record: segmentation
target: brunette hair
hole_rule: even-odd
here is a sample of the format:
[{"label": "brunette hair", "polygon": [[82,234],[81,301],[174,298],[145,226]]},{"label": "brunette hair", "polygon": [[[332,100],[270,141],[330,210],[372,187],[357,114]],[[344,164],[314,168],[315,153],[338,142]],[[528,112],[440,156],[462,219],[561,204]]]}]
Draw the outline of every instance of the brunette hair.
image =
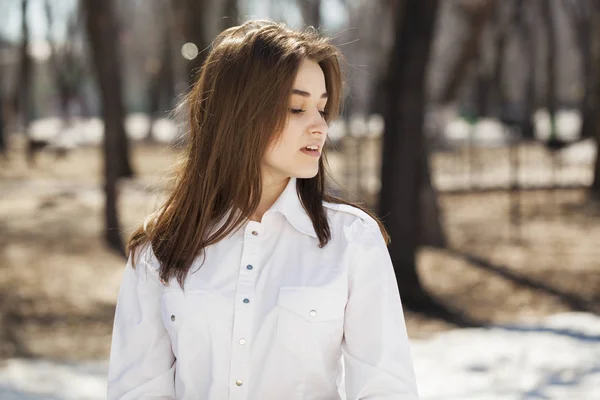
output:
[{"label": "brunette hair", "polygon": [[[175,276],[182,288],[186,276],[195,258],[202,253],[204,248],[221,240],[240,227],[255,212],[261,197],[261,161],[269,145],[279,138],[288,117],[289,99],[297,72],[302,61],[308,59],[317,62],[324,73],[328,98],[325,109],[328,126],[338,116],[342,98],[342,77],[339,61],[341,55],[335,46],[311,29],[302,32],[290,29],[283,24],[265,20],[255,20],[227,29],[217,36],[194,84],[180,106],[187,114],[189,133],[184,161],[178,171],[173,189],[165,203],[134,232],[128,244],[128,251],[135,259],[135,249],[140,245],[149,243],[160,264],[159,275],[164,284]],[[297,192],[318,236],[319,247],[324,247],[332,237],[323,202],[352,205],[366,212],[377,221],[385,240],[389,243],[389,237],[383,225],[373,213],[356,203],[351,203],[327,193],[325,182],[327,145],[322,150],[317,176],[309,179],[297,179]],[[217,222],[224,220],[223,224],[217,229]],[[239,212],[230,213],[233,208]]]}]

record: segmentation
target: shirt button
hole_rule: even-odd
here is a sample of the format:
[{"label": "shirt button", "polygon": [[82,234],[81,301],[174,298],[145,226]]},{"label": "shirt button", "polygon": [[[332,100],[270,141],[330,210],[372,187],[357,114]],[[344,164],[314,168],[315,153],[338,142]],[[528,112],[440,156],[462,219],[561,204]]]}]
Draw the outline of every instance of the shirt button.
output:
[{"label": "shirt button", "polygon": [[253,266],[252,265],[248,265],[245,267],[249,270],[252,270],[253,268]]},{"label": "shirt button", "polygon": [[318,314],[317,313],[316,310],[311,310],[309,314],[314,317]]},{"label": "shirt button", "polygon": [[170,321],[175,321],[176,318],[175,315],[171,315],[170,319],[172,320]]},{"label": "shirt button", "polygon": [[241,338],[240,340],[239,338],[239,343],[240,345],[244,345],[246,342],[247,341],[243,338]]},{"label": "shirt button", "polygon": [[244,298],[243,301],[245,303],[249,303],[250,300],[248,298]]},{"label": "shirt button", "polygon": [[252,235],[257,236],[258,234],[258,232],[256,231],[252,231]]},{"label": "shirt button", "polygon": [[243,383],[243,381],[241,380],[237,380],[236,383],[237,386],[241,386]]}]

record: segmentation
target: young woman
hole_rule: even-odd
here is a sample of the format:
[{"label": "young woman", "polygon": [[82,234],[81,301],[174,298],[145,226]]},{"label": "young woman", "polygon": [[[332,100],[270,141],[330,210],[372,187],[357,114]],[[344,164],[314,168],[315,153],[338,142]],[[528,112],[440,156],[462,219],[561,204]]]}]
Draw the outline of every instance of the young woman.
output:
[{"label": "young woman", "polygon": [[340,106],[342,82],[336,47],[314,33],[295,31],[268,21],[251,21],[225,31],[216,38],[198,79],[184,103],[189,113],[189,148],[173,191],[160,210],[134,233],[116,308],[108,378],[108,399],[273,400],[344,399],[418,399],[400,295],[387,247],[388,237],[381,223],[370,212],[326,193],[325,146],[328,128]]}]

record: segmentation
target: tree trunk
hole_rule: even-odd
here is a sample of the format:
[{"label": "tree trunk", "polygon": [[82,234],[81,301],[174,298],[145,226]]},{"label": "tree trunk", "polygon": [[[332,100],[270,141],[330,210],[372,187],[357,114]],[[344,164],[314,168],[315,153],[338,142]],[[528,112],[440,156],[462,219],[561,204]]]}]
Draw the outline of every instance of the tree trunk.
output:
[{"label": "tree trunk", "polygon": [[175,93],[175,75],[173,63],[174,57],[173,51],[172,24],[172,19],[168,26],[168,31],[164,38],[163,59],[162,65],[161,86],[162,87],[161,91],[163,98],[163,105],[165,109],[170,109],[174,106],[176,94]]},{"label": "tree trunk", "polygon": [[320,29],[321,25],[321,14],[320,12],[321,0],[298,0],[298,4],[305,24]]},{"label": "tree trunk", "polygon": [[419,307],[428,297],[423,288],[416,270],[416,253],[420,238],[424,234],[419,223],[422,209],[421,193],[433,190],[424,184],[429,173],[423,170],[428,167],[423,131],[426,86],[425,82],[435,19],[438,7],[438,0],[422,0],[420,1],[402,1],[397,4],[395,26],[395,40],[390,56],[387,72],[384,111],[385,127],[383,141],[381,184],[378,212],[384,219],[392,239],[390,253],[395,269],[399,286],[405,303],[410,307]]},{"label": "tree trunk", "polygon": [[[592,185],[590,189],[590,194],[592,198],[600,201],[600,151],[597,151],[596,157],[594,165],[594,179]],[[600,123],[596,122],[595,135],[595,140],[597,148],[600,149]],[[596,121],[598,118],[598,116],[596,116]]]},{"label": "tree trunk", "polygon": [[[147,111],[150,122],[147,133],[145,139],[148,142],[155,142],[156,140],[153,133],[155,120],[157,117],[160,110],[161,91],[160,80],[162,71],[153,71],[149,74],[148,87],[147,91],[149,103]],[[160,66],[161,70],[164,67]]]},{"label": "tree trunk", "polygon": [[556,65],[557,61],[556,56],[556,31],[554,13],[552,7],[552,3],[549,1],[542,1],[542,15],[544,22],[544,26],[546,33],[546,103],[550,121],[550,139],[551,141],[556,139],[556,130],[555,117],[557,105],[556,94]]},{"label": "tree trunk", "polygon": [[124,151],[123,147],[124,128],[123,124],[124,114],[124,109],[122,101],[122,88],[119,50],[113,0],[84,0],[84,10],[86,14],[86,23],[98,85],[101,93],[105,129],[103,146],[104,150],[104,167],[106,200],[105,207],[105,236],[109,245],[116,250],[124,254],[123,243],[121,239],[117,209],[117,183],[120,173],[120,164],[115,161],[115,157],[120,157]]},{"label": "tree trunk", "polygon": [[582,80],[583,94],[580,106],[580,110],[582,121],[580,132],[580,138],[586,138],[593,137],[594,117],[594,112],[592,103],[594,75],[592,53],[592,39],[591,0],[563,0],[563,5],[570,22],[570,26],[576,41],[580,55],[580,60],[582,75]]},{"label": "tree trunk", "polygon": [[61,111],[64,123],[69,119],[68,111],[69,101],[72,95],[71,90],[71,80],[70,71],[68,71],[69,66],[65,62],[68,57],[69,56],[64,53],[71,50],[63,50],[63,61],[59,60],[58,48],[53,36],[52,32],[54,29],[54,19],[52,13],[52,8],[50,0],[45,0],[44,7],[46,17],[47,25],[46,39],[50,47],[51,51],[48,65],[49,64],[54,80],[58,94]]},{"label": "tree trunk", "polygon": [[492,90],[493,81],[489,74],[481,65],[477,65],[476,71],[474,71],[475,77],[475,86],[473,90],[474,94],[473,95],[474,100],[472,104],[469,105],[469,109],[472,109],[475,114],[470,117],[480,117],[489,115],[490,111],[490,102],[491,98],[490,93]]},{"label": "tree trunk", "polygon": [[523,138],[532,140],[535,136],[535,127],[533,119],[533,115],[535,110],[536,90],[535,80],[536,62],[536,58],[535,31],[532,19],[534,14],[532,9],[536,5],[530,0],[518,0],[516,5],[517,9],[514,15],[517,20],[516,24],[519,30],[520,40],[523,44],[523,59],[525,60],[526,70],[525,84],[523,87],[524,93],[523,97],[524,101],[524,109],[521,116],[520,129]]},{"label": "tree trunk", "polygon": [[586,25],[587,34],[581,38],[580,48],[581,50],[583,77],[583,83],[584,93],[581,106],[581,113],[582,121],[580,137],[583,138],[588,138],[593,137],[594,111],[592,101],[593,94],[591,92],[593,89],[594,74],[592,57],[591,52],[591,28],[588,20]]},{"label": "tree trunk", "polygon": [[2,88],[0,86],[0,154],[4,157],[6,157],[7,153],[7,143],[5,135],[4,124],[4,101]]},{"label": "tree trunk", "polygon": [[28,125],[32,118],[31,111],[31,92],[32,72],[33,64],[30,56],[28,52],[29,42],[29,32],[27,14],[29,0],[21,0],[21,7],[22,18],[21,23],[21,43],[19,51],[19,63],[18,74],[13,97],[15,113],[20,117],[20,122],[24,130],[26,138],[28,138]]},{"label": "tree trunk", "polygon": [[[494,42],[495,57],[493,67],[491,80],[493,84],[491,93],[492,99],[488,100],[492,107],[499,110],[504,111],[506,104],[506,99],[503,82],[507,39],[510,27],[509,23],[503,12],[505,4],[501,2],[501,7],[496,7]],[[510,2],[508,6],[513,6]]]},{"label": "tree trunk", "polygon": [[21,27],[22,40],[20,48],[20,61],[17,84],[15,92],[16,104],[26,142],[25,151],[26,160],[29,167],[35,166],[35,155],[39,148],[38,144],[30,137],[29,130],[29,125],[33,117],[32,84],[32,71],[34,66],[29,51],[30,36],[29,32],[27,15],[28,5],[28,0],[21,0],[21,7],[22,14]]},{"label": "tree trunk", "polygon": [[198,49],[198,55],[188,62],[188,82],[190,87],[196,81],[197,75],[207,55],[210,42],[207,37],[206,28],[204,23],[205,17],[204,15],[207,11],[208,5],[205,0],[178,0],[177,5],[179,15],[183,23],[183,32],[186,41],[194,44]]},{"label": "tree trunk", "polygon": [[[132,178],[135,174],[131,165],[130,158],[130,146],[123,121],[121,124],[117,125],[118,133],[117,140],[119,144],[115,149],[116,153],[114,160],[117,164],[118,171],[116,175],[120,178]],[[123,118],[124,119],[125,114],[122,102],[118,105],[121,107]]]},{"label": "tree trunk", "polygon": [[469,69],[468,66],[478,55],[480,42],[485,23],[494,8],[495,0],[484,0],[475,2],[470,6],[465,8],[465,14],[468,20],[468,30],[465,41],[459,49],[457,59],[450,67],[446,83],[441,93],[440,103],[448,103],[456,99],[459,90]]},{"label": "tree trunk", "polygon": [[595,75],[593,85],[594,89],[593,94],[593,105],[595,109],[594,116],[594,135],[597,149],[596,153],[596,157],[594,165],[594,178],[589,193],[591,198],[600,201],[600,113],[597,112],[600,108],[600,2],[593,2],[592,18],[593,46],[592,58],[595,69]]},{"label": "tree trunk", "polygon": [[447,242],[443,227],[437,193],[432,184],[431,179],[431,174],[429,162],[429,150],[423,134],[423,156],[421,157],[421,183],[419,201],[420,212],[419,229],[419,239],[418,246],[428,246],[440,248],[446,248]]},{"label": "tree trunk", "polygon": [[153,129],[156,118],[164,111],[172,108],[175,95],[174,90],[173,47],[172,41],[173,21],[171,17],[168,4],[161,1],[156,5],[158,12],[162,17],[163,22],[161,36],[159,62],[156,70],[150,71],[150,76],[148,82],[148,94],[149,102],[148,113],[150,120],[148,132],[146,136],[146,140],[153,143],[156,139],[153,134]]}]

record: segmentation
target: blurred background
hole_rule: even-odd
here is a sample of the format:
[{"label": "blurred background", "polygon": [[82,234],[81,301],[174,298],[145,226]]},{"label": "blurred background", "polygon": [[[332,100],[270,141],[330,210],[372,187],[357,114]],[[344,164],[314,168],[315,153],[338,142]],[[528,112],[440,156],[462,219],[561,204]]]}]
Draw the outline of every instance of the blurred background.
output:
[{"label": "blurred background", "polygon": [[421,395],[425,399],[600,399],[600,161],[597,150],[600,133],[600,0],[0,0],[0,399],[102,399],[116,298],[125,261],[123,248],[130,234],[161,201],[170,187],[172,169],[182,154],[186,126],[170,114],[189,88],[217,33],[249,19],[269,18],[299,29],[312,26],[331,39],[344,53],[345,97],[343,114],[329,130],[328,159],[332,173],[331,190],[350,200],[363,203],[382,217],[393,239],[389,247],[403,301]]}]

